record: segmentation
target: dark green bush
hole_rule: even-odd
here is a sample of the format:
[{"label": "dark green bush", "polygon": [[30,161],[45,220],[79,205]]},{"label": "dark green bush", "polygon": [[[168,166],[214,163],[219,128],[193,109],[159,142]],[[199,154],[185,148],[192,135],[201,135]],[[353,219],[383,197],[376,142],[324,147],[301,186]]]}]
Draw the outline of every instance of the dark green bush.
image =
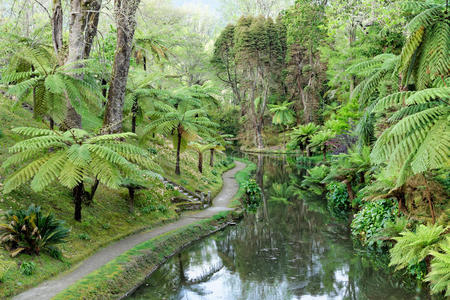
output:
[{"label": "dark green bush", "polygon": [[36,264],[33,262],[24,262],[20,265],[20,269],[21,273],[27,276],[32,276],[36,269]]},{"label": "dark green bush", "polygon": [[328,193],[327,194],[327,205],[328,209],[333,216],[338,217],[343,217],[347,215],[347,211],[350,209],[350,205],[348,193],[345,185],[337,182],[333,182],[327,186]]},{"label": "dark green bush", "polygon": [[64,243],[69,234],[70,230],[64,226],[64,222],[55,218],[53,214],[43,215],[40,208],[32,205],[26,210],[11,210],[5,214],[6,224],[0,225],[0,240],[11,253],[12,256],[15,256],[22,252],[39,255],[42,250],[55,251],[54,248],[57,244]]},{"label": "dark green bush", "polygon": [[247,211],[254,212],[255,212],[260,205],[262,201],[262,198],[261,189],[254,179],[249,179],[247,182],[243,183],[243,186],[245,193],[243,200],[244,207]]},{"label": "dark green bush", "polygon": [[363,243],[369,242],[371,246],[375,241],[370,239],[377,234],[389,223],[395,220],[398,213],[398,206],[395,200],[389,199],[382,199],[376,201],[366,202],[361,209],[355,216],[351,224],[352,234],[359,237]]}]

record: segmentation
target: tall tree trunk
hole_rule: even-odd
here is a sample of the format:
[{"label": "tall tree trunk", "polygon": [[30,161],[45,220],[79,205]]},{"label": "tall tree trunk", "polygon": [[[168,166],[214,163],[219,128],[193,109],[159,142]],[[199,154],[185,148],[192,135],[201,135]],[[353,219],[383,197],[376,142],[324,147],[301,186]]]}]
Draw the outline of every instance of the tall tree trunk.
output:
[{"label": "tall tree trunk", "polygon": [[201,174],[203,173],[203,153],[201,152],[199,152],[199,158],[198,165],[198,169]]},{"label": "tall tree trunk", "polygon": [[214,167],[214,155],[215,149],[210,149],[210,166],[213,167]]},{"label": "tall tree trunk", "polygon": [[85,196],[84,186],[83,182],[81,182],[74,188],[73,193],[75,204],[74,202],[75,206],[74,219],[79,222],[81,222],[82,218],[82,205],[84,194]]},{"label": "tall tree trunk", "polygon": [[63,13],[62,9],[61,0],[53,0],[53,13],[51,21],[52,25],[52,39],[55,53],[58,59],[59,64],[62,65],[64,64],[63,59],[60,52],[63,46]]},{"label": "tall tree trunk", "polygon": [[98,25],[99,21],[100,13],[102,2],[102,0],[86,0],[86,27],[84,35],[85,37],[84,58],[88,58],[92,49],[93,41],[97,34]]},{"label": "tall tree trunk", "polygon": [[119,132],[122,130],[123,114],[123,108],[126,89],[126,85],[128,76],[134,35],[136,26],[136,13],[140,0],[115,0],[115,17],[117,25],[117,43],[113,68],[105,114],[104,123],[104,132],[111,133]]},{"label": "tall tree trunk", "polygon": [[[86,25],[86,14],[84,10],[84,0],[70,0],[70,5],[69,37],[69,53],[66,64],[71,64],[72,69],[82,67],[79,65],[73,65],[78,61],[84,59],[84,50],[85,46],[84,29]],[[77,128],[82,128],[82,123],[81,116],[76,111],[71,102],[81,102],[83,99],[70,99],[67,97],[66,105],[67,109],[65,120],[63,125],[64,129]],[[75,76],[80,78],[82,76]]]},{"label": "tall tree trunk", "polygon": [[178,130],[177,143],[176,164],[175,173],[175,174],[179,175],[181,174],[180,165],[180,159],[181,147],[182,135],[180,131],[181,130]]}]

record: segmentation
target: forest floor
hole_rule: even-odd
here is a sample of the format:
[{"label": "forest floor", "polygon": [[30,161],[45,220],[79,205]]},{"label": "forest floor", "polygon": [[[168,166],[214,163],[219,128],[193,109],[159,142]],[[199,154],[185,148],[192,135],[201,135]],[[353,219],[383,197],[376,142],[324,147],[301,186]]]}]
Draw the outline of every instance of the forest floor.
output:
[{"label": "forest floor", "polygon": [[74,270],[54,280],[46,282],[19,295],[14,298],[19,300],[30,299],[36,300],[43,299],[50,299],[79,280],[107,263],[126,251],[143,242],[174,230],[194,223],[200,220],[209,218],[220,212],[231,210],[229,207],[235,195],[239,189],[239,185],[235,178],[236,173],[244,169],[246,164],[236,161],[236,167],[223,174],[223,187],[221,191],[214,200],[212,207],[199,212],[184,215],[177,221],[151,230],[127,237],[99,251],[84,261]]}]

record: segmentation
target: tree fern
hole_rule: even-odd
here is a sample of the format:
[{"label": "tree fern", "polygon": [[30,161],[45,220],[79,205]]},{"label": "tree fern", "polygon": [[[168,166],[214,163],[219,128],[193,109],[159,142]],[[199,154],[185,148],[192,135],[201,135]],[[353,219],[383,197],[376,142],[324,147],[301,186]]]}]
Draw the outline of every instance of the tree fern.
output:
[{"label": "tree fern", "polygon": [[431,262],[431,272],[427,276],[426,281],[431,282],[431,293],[436,294],[446,291],[445,297],[450,297],[450,236],[447,236],[447,238],[439,244],[440,248],[440,251],[435,251],[437,250],[430,251],[430,254],[434,256],[433,260]]},{"label": "tree fern", "polygon": [[419,89],[430,87],[435,78],[440,76],[447,77],[450,65],[450,58],[448,54],[450,51],[450,26],[447,12],[445,5],[430,5],[426,8],[419,11],[415,15],[406,26],[408,38],[401,54],[401,61],[399,67],[399,71],[402,75],[403,85],[407,85],[412,82]]},{"label": "tree fern", "polygon": [[57,122],[62,121],[65,115],[66,105],[66,97],[68,96],[73,106],[78,112],[87,114],[91,111],[99,111],[103,96],[95,78],[93,70],[87,67],[77,71],[83,73],[83,79],[81,80],[74,77],[73,70],[65,66],[59,66],[57,60],[53,54],[53,50],[49,51],[47,48],[28,45],[23,45],[11,59],[7,69],[2,75],[2,82],[9,86],[8,93],[16,96],[19,100],[16,104],[26,103],[30,104],[33,108],[35,118],[41,118],[45,116],[49,116]]},{"label": "tree fern", "polygon": [[[26,164],[10,176],[5,183],[4,192],[8,193],[31,180],[31,188],[37,192],[41,191],[54,182],[58,182],[69,189],[81,189],[75,195],[76,204],[80,205],[84,194],[84,182],[86,178],[94,178],[108,187],[116,188],[120,186],[123,177],[134,176],[139,170],[139,166],[159,171],[158,166],[154,163],[150,154],[137,146],[121,141],[127,138],[135,138],[136,134],[124,133],[100,136],[93,136],[82,129],[73,129],[66,132],[44,130],[42,129],[24,127],[12,130],[31,137],[29,139],[19,142],[8,150],[13,154],[3,163],[2,168],[10,168],[18,164]],[[76,214],[76,220],[81,219],[81,208]]]},{"label": "tree fern", "polygon": [[438,249],[438,243],[443,239],[443,235],[446,230],[443,226],[436,225],[430,226],[420,225],[416,228],[416,232],[406,231],[399,234],[402,236],[393,238],[398,242],[390,251],[391,259],[390,266],[397,266],[397,269],[402,269],[412,264],[416,264],[425,259],[429,255],[431,251]]},{"label": "tree fern", "polygon": [[144,130],[143,139],[145,140],[149,138],[152,133],[159,133],[171,138],[173,141],[173,145],[176,150],[176,164],[175,173],[179,175],[181,173],[180,166],[180,154],[187,146],[189,141],[193,141],[197,136],[206,137],[216,136],[218,135],[215,129],[219,126],[209,119],[205,110],[201,109],[188,109],[186,103],[175,108],[169,105],[161,104],[156,105],[160,108],[160,111],[154,111],[149,113],[148,116],[152,121]]}]

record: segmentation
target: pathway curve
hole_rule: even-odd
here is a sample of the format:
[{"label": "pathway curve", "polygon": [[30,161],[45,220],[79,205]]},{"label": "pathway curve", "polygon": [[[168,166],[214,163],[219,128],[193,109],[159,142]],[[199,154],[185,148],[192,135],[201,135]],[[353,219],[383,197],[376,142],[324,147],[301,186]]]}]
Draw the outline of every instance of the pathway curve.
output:
[{"label": "pathway curve", "polygon": [[234,177],[237,172],[245,168],[245,164],[237,161],[235,161],[236,167],[224,173],[223,178],[223,187],[221,191],[214,200],[213,205],[209,208],[197,213],[183,216],[175,222],[144,232],[130,236],[100,250],[90,257],[82,262],[76,269],[53,280],[46,282],[19,295],[12,299],[19,300],[45,300],[50,299],[84,277],[107,263],[126,251],[141,243],[165,233],[196,222],[200,219],[210,218],[220,212],[230,210],[229,205],[239,188],[238,184]]}]

